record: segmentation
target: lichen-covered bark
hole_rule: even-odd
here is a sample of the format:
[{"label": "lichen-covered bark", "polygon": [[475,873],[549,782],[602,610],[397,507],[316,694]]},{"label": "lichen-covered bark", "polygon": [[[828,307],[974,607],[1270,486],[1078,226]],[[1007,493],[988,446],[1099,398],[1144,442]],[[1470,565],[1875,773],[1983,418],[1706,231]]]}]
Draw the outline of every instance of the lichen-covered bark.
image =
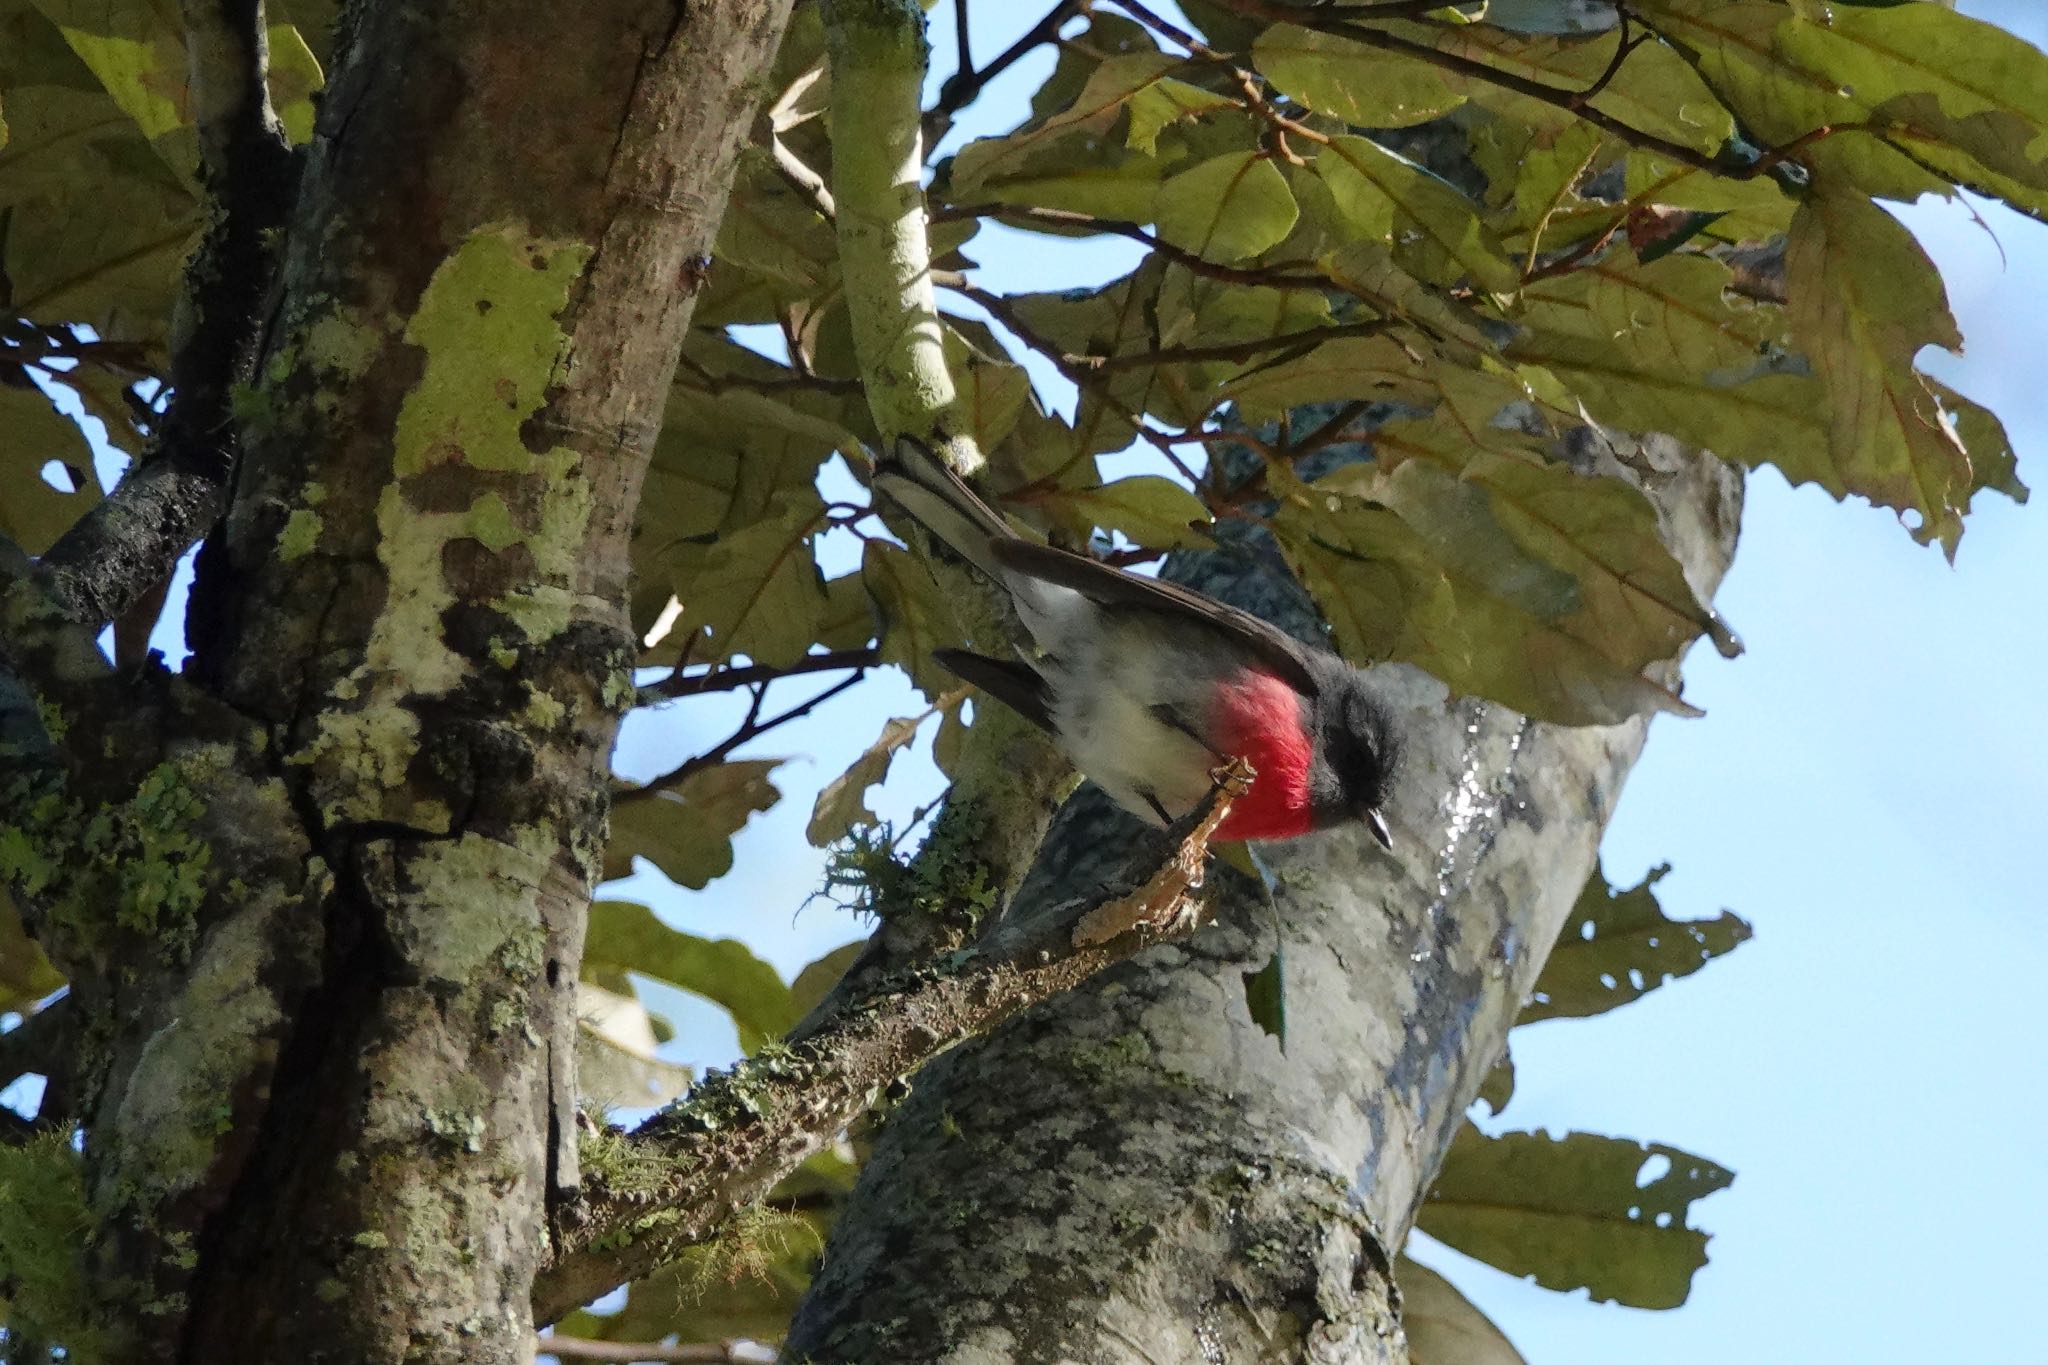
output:
[{"label": "lichen-covered bark", "polygon": [[[1276,913],[1247,881],[1224,899],[1218,922],[1189,940],[1155,949],[927,1067],[883,1132],[788,1339],[787,1360],[920,1362],[1391,1361],[1405,1359],[1388,1264],[1465,1109],[1473,1098],[1592,864],[1598,839],[1645,735],[1646,721],[1583,730],[1533,723],[1496,706],[1448,700],[1440,684],[1404,666],[1376,673],[1406,746],[1391,810],[1395,855],[1348,831],[1261,850],[1273,870],[1288,1019],[1285,1048],[1250,1019],[1242,983],[1275,949]],[[1740,483],[1727,467],[1653,439],[1632,463],[1703,601],[1719,581],[1734,547]],[[1107,856],[1136,832],[1127,817],[1087,793],[1064,812],[1016,912],[1030,916],[1100,876]],[[1190,575],[1210,589],[1300,626],[1299,610],[1264,571],[1213,559]]]},{"label": "lichen-covered bark", "polygon": [[[188,633],[197,652],[191,678],[94,679],[77,704],[135,706],[138,744],[106,725],[107,771],[0,770],[0,804],[37,822],[0,869],[74,979],[90,1059],[76,1117],[85,1125],[91,1318],[65,1337],[101,1360],[515,1361],[532,1357],[531,1279],[549,1244],[548,1210],[574,1182],[573,1001],[584,909],[598,870],[613,733],[632,695],[625,552],[638,488],[730,176],[790,0],[411,5],[369,0],[349,8],[248,385],[233,402],[242,451],[225,523],[204,548]],[[64,703],[35,698],[60,743]],[[24,586],[8,610],[40,611]]]}]

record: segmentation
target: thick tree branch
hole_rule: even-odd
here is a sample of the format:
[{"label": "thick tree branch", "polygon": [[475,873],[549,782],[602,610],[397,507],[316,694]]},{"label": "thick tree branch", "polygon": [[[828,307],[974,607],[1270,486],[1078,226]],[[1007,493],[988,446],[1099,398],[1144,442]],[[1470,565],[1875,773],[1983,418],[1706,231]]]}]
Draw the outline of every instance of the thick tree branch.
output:
[{"label": "thick tree branch", "polygon": [[0,666],[17,676],[32,694],[41,699],[70,695],[81,685],[97,683],[111,675],[111,666],[99,649],[94,628],[78,623],[19,547],[0,536]]},{"label": "thick tree branch", "polygon": [[171,359],[171,404],[153,444],[116,488],[51,548],[42,561],[52,594],[70,618],[96,629],[119,616],[170,575],[177,560],[224,513],[236,449],[231,390],[244,373],[257,323],[274,274],[281,229],[296,192],[292,154],[266,89],[268,50],[262,0],[184,0],[190,87],[203,155],[202,176],[217,205],[213,223],[186,273],[187,314],[194,320]]},{"label": "thick tree branch", "polygon": [[963,1040],[986,1032],[1038,1002],[1060,994],[1153,944],[1189,933],[1204,919],[1197,894],[1210,833],[1228,812],[1231,798],[1220,784],[1196,811],[1168,831],[1161,845],[1109,894],[1071,902],[1058,913],[1001,925],[975,947],[939,965],[893,976],[728,1072],[710,1074],[683,1099],[619,1141],[613,1155],[589,1159],[581,1198],[569,1209],[562,1244],[535,1284],[535,1320],[544,1324],[710,1237],[862,1113],[883,1088]]}]

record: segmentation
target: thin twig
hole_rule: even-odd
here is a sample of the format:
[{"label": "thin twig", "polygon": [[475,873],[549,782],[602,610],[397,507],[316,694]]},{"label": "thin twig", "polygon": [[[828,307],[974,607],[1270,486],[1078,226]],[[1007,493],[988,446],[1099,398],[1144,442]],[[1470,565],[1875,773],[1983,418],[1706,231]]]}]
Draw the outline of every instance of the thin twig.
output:
[{"label": "thin twig", "polygon": [[1083,8],[1080,0],[1062,0],[1007,49],[979,70],[969,70],[963,50],[962,68],[943,84],[934,107],[923,115],[921,122],[922,143],[928,155],[952,126],[953,116],[977,98],[984,87],[1037,47],[1056,40],[1059,28]]},{"label": "thin twig", "polygon": [[1021,220],[1121,236],[1145,245],[1197,275],[1225,282],[1283,290],[1335,291],[1343,287],[1323,275],[1286,273],[1309,268],[1313,263],[1303,261],[1284,262],[1265,267],[1243,268],[1216,263],[1167,241],[1135,222],[1103,218],[1058,208],[1001,202],[943,208],[930,216],[933,222],[982,217]]},{"label": "thin twig", "polygon": [[767,720],[759,719],[767,693],[767,682],[757,684],[746,716],[732,734],[711,749],[693,757],[669,772],[641,786],[623,788],[614,792],[614,805],[624,805],[654,798],[674,789],[693,775],[722,763],[739,747],[805,715],[855,685],[864,677],[866,669],[862,668],[807,700]]},{"label": "thin twig", "polygon": [[879,665],[879,649],[870,646],[806,656],[793,664],[781,667],[761,664],[719,668],[684,677],[679,669],[661,681],[638,689],[637,706],[686,697],[734,690],[810,673],[848,669],[864,669]]}]

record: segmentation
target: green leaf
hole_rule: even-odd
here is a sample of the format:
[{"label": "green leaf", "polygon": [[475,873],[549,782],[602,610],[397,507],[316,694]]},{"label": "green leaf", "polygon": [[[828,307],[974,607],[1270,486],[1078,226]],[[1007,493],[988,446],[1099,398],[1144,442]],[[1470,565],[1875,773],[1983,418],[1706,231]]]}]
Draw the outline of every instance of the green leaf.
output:
[{"label": "green leaf", "polygon": [[1610,887],[1598,866],[1582,891],[1516,1024],[1552,1018],[1585,1018],[1624,1005],[1671,981],[1695,972],[1716,957],[1729,952],[1752,936],[1751,926],[1728,911],[1709,921],[1676,921],[1666,916],[1651,889],[1670,869],[1667,864],[1653,869],[1639,885],[1617,891]]},{"label": "green leaf", "polygon": [[27,1013],[30,1008],[63,986],[66,979],[49,962],[38,943],[29,937],[21,921],[18,908],[5,890],[0,890],[0,1012]]},{"label": "green leaf", "polygon": [[926,714],[915,718],[893,718],[886,721],[877,740],[859,757],[849,769],[821,788],[806,833],[812,846],[827,847],[856,827],[873,827],[878,818],[865,802],[867,789],[884,780],[896,754],[913,741]]},{"label": "green leaf", "polygon": [[1254,423],[1270,421],[1297,405],[1367,399],[1403,399],[1425,403],[1431,394],[1417,376],[1412,355],[1390,336],[1344,337],[1319,343],[1296,357],[1275,356],[1224,386],[1223,397],[1234,403],[1244,420]]},{"label": "green leaf", "polygon": [[820,632],[827,604],[823,582],[814,560],[810,537],[825,516],[816,492],[807,491],[780,499],[759,522],[718,538],[702,561],[674,574],[671,587],[684,608],[678,629],[684,637],[698,640],[690,658],[693,663],[718,663],[740,652],[758,662],[785,667],[802,657]]},{"label": "green leaf", "polygon": [[197,236],[200,219],[194,190],[176,177],[50,26],[37,15],[16,11],[0,44],[0,102],[4,102],[8,139],[0,154],[0,280],[5,280],[10,310],[38,324],[85,323],[104,340],[143,343],[150,363],[159,363],[183,260]]},{"label": "green leaf", "polygon": [[833,950],[804,967],[790,985],[791,1009],[801,1019],[823,1001],[867,945],[866,940],[856,940]]},{"label": "green leaf", "polygon": [[1478,448],[1476,439],[1502,440],[1502,433],[1465,431],[1443,417],[1392,423],[1374,433],[1375,461],[1342,466],[1284,505],[1275,526],[1347,653],[1359,658],[1405,658],[1431,670],[1456,692],[1499,700],[1529,715],[1568,724],[1609,724],[1650,710],[1690,711],[1666,689],[1641,675],[1651,665],[1674,658],[1710,621],[1660,537],[1655,511],[1638,490],[1616,478],[1586,475],[1528,453]]},{"label": "green leaf", "polygon": [[[1672,47],[1654,41],[1634,49],[1592,102],[1594,106],[1629,126],[1706,154],[1718,152],[1733,132],[1733,120],[1707,83]],[[1397,33],[1436,49],[1565,92],[1589,89],[1608,69],[1622,35],[1616,30],[1588,36],[1525,36],[1488,24],[1447,27],[1407,23],[1394,26]],[[1448,83],[1507,119],[1538,128],[1563,128],[1579,122],[1571,112],[1474,77],[1449,72]]]},{"label": "green leaf", "polygon": [[946,362],[958,394],[955,410],[980,451],[993,451],[1015,430],[1025,405],[1034,399],[1028,372],[1009,360],[985,326],[965,319],[949,318],[942,323]]},{"label": "green leaf", "polygon": [[883,662],[898,665],[927,696],[935,700],[958,685],[956,681],[933,661],[933,650],[958,643],[958,630],[949,605],[929,573],[907,551],[873,540],[864,549],[862,579],[882,620],[880,652]]},{"label": "green leaf", "polygon": [[0,368],[0,486],[7,490],[0,498],[0,533],[31,555],[40,555],[101,496],[90,447],[76,421],[56,410],[48,396],[22,378],[12,383]]},{"label": "green leaf", "polygon": [[1205,530],[1212,520],[1204,503],[1184,486],[1162,476],[1142,475],[1091,488],[1056,490],[1045,499],[1074,521],[1123,532],[1135,545],[1153,548],[1209,545],[1214,543]]},{"label": "green leaf", "polygon": [[[1675,1308],[1687,1299],[1693,1274],[1706,1263],[1706,1234],[1686,1225],[1691,1202],[1730,1185],[1734,1173],[1674,1148],[1576,1132],[1558,1140],[1541,1133],[1511,1133],[1489,1138],[1468,1123],[1461,1128],[1418,1215],[1416,1226],[1442,1242],[1508,1273],[1557,1291],[1588,1290],[1593,1299],[1652,1309]],[[1646,1174],[1657,1157],[1670,1163],[1662,1174]]]},{"label": "green leaf", "polygon": [[773,806],[781,795],[767,777],[782,760],[730,760],[694,771],[676,785],[660,788],[626,788],[615,797],[602,875],[608,880],[629,875],[634,857],[648,858],[678,885],[699,890],[732,867],[731,839],[753,814]]},{"label": "green leaf", "polygon": [[1301,104],[1353,126],[1376,128],[1408,127],[1443,115],[1466,99],[1438,69],[1407,56],[1385,52],[1338,35],[1281,23],[1267,28],[1252,45],[1253,64],[1284,94]]},{"label": "green leaf", "polygon": [[1315,169],[1331,192],[1340,213],[1364,236],[1392,243],[1399,261],[1419,278],[1434,284],[1459,284],[1466,278],[1483,290],[1509,292],[1520,284],[1520,275],[1478,216],[1477,206],[1454,186],[1367,138],[1345,135],[1332,138],[1316,157]]},{"label": "green leaf", "polygon": [[1167,178],[1160,186],[1152,215],[1161,238],[1211,261],[1234,262],[1265,252],[1283,239],[1295,223],[1298,210],[1286,179],[1262,150],[1225,153]]},{"label": "green leaf", "polygon": [[1501,1330],[1439,1273],[1404,1255],[1396,1259],[1395,1275],[1402,1301],[1401,1323],[1407,1339],[1409,1365],[1528,1365]]},{"label": "green leaf", "polygon": [[[1872,108],[1848,79],[1798,55],[1785,40],[1807,21],[1774,0],[1645,0],[1631,8],[1635,16],[1690,55],[1692,66],[1741,122],[1746,133],[1769,147],[1785,146],[1817,129],[1867,122]],[[1948,184],[1898,149],[1871,135],[1849,132],[1809,144],[1802,155],[1824,171],[1848,179],[1866,193],[1909,202],[1923,193],[1948,194]],[[1914,157],[1925,149],[1916,144]]]},{"label": "green leaf", "polygon": [[1839,8],[1814,19],[1796,14],[1773,33],[1774,52],[1787,62],[1824,77],[1876,122],[1893,126],[1898,143],[1948,176],[2004,198],[2018,210],[2038,216],[2048,213],[2048,58],[2034,45],[1994,25],[1934,4],[1909,4],[1881,10]]},{"label": "green leaf", "polygon": [[1241,973],[1246,1004],[1251,1017],[1264,1033],[1273,1038],[1285,1049],[1286,1041],[1286,1020],[1283,949],[1277,948],[1258,972]]},{"label": "green leaf", "polygon": [[673,929],[658,918],[648,906],[626,901],[597,901],[592,904],[585,943],[583,970],[586,979],[603,979],[608,973],[632,973],[660,980],[714,1002],[727,1010],[737,1024],[742,1048],[749,1051],[783,1035],[796,1021],[789,990],[775,970],[736,939],[709,940]]},{"label": "green leaf", "polygon": [[1500,1058],[1482,1080],[1477,1099],[1487,1105],[1490,1115],[1498,1116],[1512,1100],[1516,1078],[1515,1065],[1510,1051],[1504,1046]]},{"label": "green leaf", "polygon": [[1818,381],[1804,374],[1772,371],[1764,362],[1736,371],[1677,372],[1643,367],[1632,352],[1633,337],[1570,336],[1560,331],[1532,330],[1511,344],[1509,358],[1548,373],[1601,424],[1636,433],[1659,431],[1747,466],[1775,465],[1793,482],[1823,482],[1835,478],[1828,456],[1827,397]]},{"label": "green leaf", "polygon": [[1825,382],[1829,415],[1827,461],[1814,478],[1838,498],[1852,491],[1918,520],[1910,529],[1922,544],[1938,539],[1951,559],[1962,531],[1961,516],[1975,482],[1968,452],[1944,414],[1929,381],[1914,369],[1915,356],[1927,344],[1959,352],[1961,343],[1938,272],[1906,228],[1860,193],[1820,181],[1796,215],[1786,250],[1790,317],[1798,343]]},{"label": "green leaf", "polygon": [[811,200],[794,189],[775,170],[771,151],[759,146],[743,149],[714,249],[718,261],[766,278],[791,299],[815,296],[838,280],[837,242],[833,226],[823,218]]},{"label": "green leaf", "polygon": [[1523,294],[1523,319],[1535,327],[1626,348],[1626,359],[1645,372],[1682,379],[1735,382],[1753,372],[1764,356],[1784,353],[1785,325],[1782,310],[1731,296],[1733,279],[1727,265],[1702,255],[1688,254],[1645,262],[1622,256],[1587,264],[1567,274],[1531,285]]},{"label": "green leaf", "polygon": [[1113,55],[1098,64],[1070,106],[1035,124],[1001,137],[972,141],[954,157],[934,190],[948,202],[959,205],[1020,202],[1130,221],[1147,221],[1162,167],[1153,157],[1106,140],[1129,100],[1183,63],[1178,57],[1154,50]]},{"label": "green leaf", "polygon": [[1162,78],[1136,93],[1128,102],[1129,114],[1125,145],[1148,155],[1156,155],[1159,135],[1166,129],[1207,112],[1230,106],[1235,102],[1228,96],[1172,78]]}]

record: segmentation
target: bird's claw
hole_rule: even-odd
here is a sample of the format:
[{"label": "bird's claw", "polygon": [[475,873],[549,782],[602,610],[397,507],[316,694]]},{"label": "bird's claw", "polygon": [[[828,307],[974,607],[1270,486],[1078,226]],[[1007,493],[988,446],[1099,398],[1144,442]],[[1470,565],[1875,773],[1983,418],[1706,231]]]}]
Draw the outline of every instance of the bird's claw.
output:
[{"label": "bird's claw", "polygon": [[1233,800],[1244,797],[1250,790],[1257,771],[1244,757],[1236,757],[1210,771],[1212,782],[1223,790],[1226,795]]}]

